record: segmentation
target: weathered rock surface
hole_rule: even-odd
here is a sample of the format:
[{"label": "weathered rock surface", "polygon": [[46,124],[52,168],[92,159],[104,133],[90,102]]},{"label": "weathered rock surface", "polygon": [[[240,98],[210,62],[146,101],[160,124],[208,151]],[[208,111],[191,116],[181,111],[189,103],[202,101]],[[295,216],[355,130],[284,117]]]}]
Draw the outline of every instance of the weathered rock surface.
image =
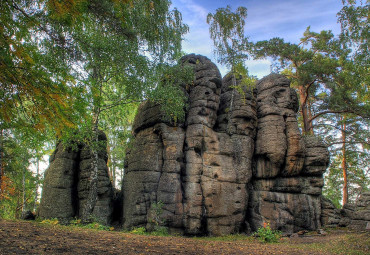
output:
[{"label": "weathered rock surface", "polygon": [[364,192],[359,198],[357,202],[354,204],[349,203],[344,205],[341,210],[335,208],[331,201],[325,198],[322,198],[322,210],[323,212],[321,220],[323,225],[330,227],[348,227],[351,229],[363,231],[364,230],[370,230],[370,192]]},{"label": "weathered rock surface", "polygon": [[322,211],[321,218],[321,224],[328,227],[337,227],[339,224],[341,220],[340,210],[336,208],[332,202],[328,199],[322,196],[321,199],[321,213]]},{"label": "weathered rock surface", "polygon": [[[42,218],[57,218],[63,223],[68,223],[71,219],[80,215],[80,208],[83,208],[89,189],[90,183],[89,179],[91,174],[92,164],[92,154],[90,150],[87,146],[81,145],[75,151],[70,147],[65,148],[60,142],[50,159],[50,164],[45,174],[41,203],[38,210],[38,216]],[[98,168],[98,198],[93,213],[93,217],[99,222],[105,224],[109,224],[111,220],[113,189],[108,175],[106,146],[103,145],[98,153],[99,157]],[[105,143],[107,138],[103,132],[99,132],[99,142]]]},{"label": "weathered rock surface", "polygon": [[289,87],[289,80],[282,75],[272,74],[258,82],[254,91],[247,87],[240,86],[242,81],[228,74],[222,81],[217,67],[207,58],[194,54],[183,57],[182,63],[194,67],[195,77],[193,84],[185,87],[188,98],[188,109],[185,122],[176,127],[161,120],[160,107],[149,103],[142,105],[134,122],[135,140],[131,150],[127,156],[127,165],[123,186],[123,215],[124,227],[145,226],[149,227],[154,216],[152,208],[160,201],[164,203],[162,217],[168,227],[182,233],[194,235],[204,234],[219,235],[234,233],[245,230],[254,231],[268,220],[272,226],[285,232],[293,232],[303,229],[318,229],[321,225],[321,191],[323,184],[322,175],[328,165],[328,153],[326,147],[316,137],[302,137],[297,124],[298,99],[294,90]]},{"label": "weathered rock surface", "polygon": [[350,224],[349,227],[356,230],[370,230],[370,192],[366,192],[361,195],[361,196],[358,201],[357,200],[356,206],[351,218],[352,219]]},{"label": "weathered rock surface", "polygon": [[249,227],[254,231],[265,222],[270,222],[271,227],[286,232],[296,232],[303,229],[310,230],[318,229],[321,225],[321,202],[320,197],[324,183],[322,175],[328,164],[328,152],[325,146],[315,137],[302,137],[299,130],[296,115],[298,108],[298,102],[296,92],[289,87],[290,81],[282,75],[272,74],[257,82],[257,112],[258,120],[255,151],[254,158],[256,165],[254,169],[248,217]]}]

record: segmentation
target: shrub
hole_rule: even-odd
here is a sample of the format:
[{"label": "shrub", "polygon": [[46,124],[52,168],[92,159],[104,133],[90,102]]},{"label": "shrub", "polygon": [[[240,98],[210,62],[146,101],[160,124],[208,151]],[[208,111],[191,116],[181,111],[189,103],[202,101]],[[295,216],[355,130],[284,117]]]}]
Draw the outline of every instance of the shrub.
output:
[{"label": "shrub", "polygon": [[163,226],[156,226],[154,231],[150,232],[151,235],[160,236],[168,236],[169,234],[168,228]]},{"label": "shrub", "polygon": [[270,243],[277,242],[281,239],[282,235],[281,231],[276,230],[272,230],[269,223],[267,222],[266,221],[263,225],[263,227],[260,227],[254,235],[255,236],[257,236],[259,240],[266,243]]},{"label": "shrub", "polygon": [[59,222],[57,218],[53,218],[51,219],[45,219],[41,221],[42,224],[46,224],[55,225],[59,224]]},{"label": "shrub", "polygon": [[136,228],[134,228],[129,232],[133,234],[143,235],[147,234],[145,227],[140,227]]},{"label": "shrub", "polygon": [[70,225],[71,225],[83,228],[92,229],[102,230],[111,231],[115,229],[112,227],[106,226],[96,222],[92,222],[88,224],[83,224],[81,221],[81,219],[77,219],[70,221]]}]

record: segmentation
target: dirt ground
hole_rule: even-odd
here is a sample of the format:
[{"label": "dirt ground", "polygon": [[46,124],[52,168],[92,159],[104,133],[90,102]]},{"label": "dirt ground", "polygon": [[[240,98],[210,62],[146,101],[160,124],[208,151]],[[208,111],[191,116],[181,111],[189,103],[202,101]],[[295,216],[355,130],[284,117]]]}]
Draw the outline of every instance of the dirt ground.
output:
[{"label": "dirt ground", "polygon": [[[185,237],[162,237],[130,234],[116,231],[101,231],[78,228],[55,226],[33,222],[19,221],[9,221],[0,219],[0,254],[71,254],[75,255],[80,254],[194,254],[310,254],[338,254],[327,250],[325,245],[331,245],[334,241],[341,242],[341,238],[348,237],[345,232],[335,233],[331,233],[325,236],[312,236],[289,238],[285,238],[281,243],[275,244],[264,244],[250,238],[243,240],[220,241],[211,239],[200,239]],[[359,253],[353,254],[370,254],[368,243],[369,233],[365,233],[358,236],[352,237],[356,240],[359,239]],[[353,246],[353,242],[349,245]]]}]

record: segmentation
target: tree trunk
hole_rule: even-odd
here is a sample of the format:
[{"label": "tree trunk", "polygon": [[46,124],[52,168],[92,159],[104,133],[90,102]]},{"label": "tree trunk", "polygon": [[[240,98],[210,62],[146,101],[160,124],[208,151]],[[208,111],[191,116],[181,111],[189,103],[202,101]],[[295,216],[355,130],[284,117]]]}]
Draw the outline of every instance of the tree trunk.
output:
[{"label": "tree trunk", "polygon": [[347,171],[346,152],[346,128],[345,117],[343,117],[342,120],[343,121],[341,129],[342,141],[342,164],[341,162],[343,173],[343,182],[344,180],[343,187],[343,205],[347,204],[348,202],[348,186]]},{"label": "tree trunk", "polygon": [[36,211],[37,207],[38,191],[39,174],[39,161],[40,161],[39,157],[37,157],[36,166],[36,180],[35,191],[34,206],[33,210]]},{"label": "tree trunk", "polygon": [[93,135],[92,144],[90,145],[90,149],[93,156],[93,158],[91,166],[92,168],[90,176],[90,183],[88,196],[86,200],[85,204],[82,210],[81,219],[83,223],[90,223],[92,219],[93,212],[97,201],[98,193],[97,189],[98,179],[98,164],[99,160],[98,151],[99,144],[98,137],[98,128],[99,112],[98,112],[94,114]]},{"label": "tree trunk", "polygon": [[[112,179],[114,189],[116,186],[116,176],[115,167],[116,169],[115,163],[116,162],[112,161]],[[114,157],[113,158],[115,161]]]},{"label": "tree trunk", "polygon": [[311,134],[313,133],[312,128],[310,124],[309,117],[309,112],[307,102],[306,88],[304,86],[300,86],[298,90],[299,94],[299,98],[301,106],[301,110],[303,125],[303,133],[306,134]]},{"label": "tree trunk", "polygon": [[308,115],[309,121],[309,126],[310,134],[314,135],[312,120],[312,112],[311,101],[309,100],[307,100]]},{"label": "tree trunk", "polygon": [[2,190],[2,183],[4,172],[4,166],[3,162],[4,158],[3,145],[3,131],[1,128],[0,133],[0,196],[3,191]]}]

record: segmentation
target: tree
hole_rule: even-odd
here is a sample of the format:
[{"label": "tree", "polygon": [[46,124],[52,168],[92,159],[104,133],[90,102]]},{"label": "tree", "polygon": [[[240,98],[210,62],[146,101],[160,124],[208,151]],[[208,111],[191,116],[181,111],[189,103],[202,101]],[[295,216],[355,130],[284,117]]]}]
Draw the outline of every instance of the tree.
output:
[{"label": "tree", "polygon": [[[57,138],[67,143],[71,141],[86,143],[91,149],[94,159],[92,165],[89,199],[82,211],[83,219],[88,222],[96,201],[98,146],[98,129],[105,126],[114,129],[121,127],[124,123],[111,122],[106,125],[100,121],[112,121],[104,116],[113,114],[127,114],[127,107],[145,100],[155,100],[163,103],[163,110],[174,119],[183,117],[184,98],[182,93],[172,82],[182,82],[183,76],[175,76],[179,68],[173,66],[180,55],[182,35],[189,29],[181,22],[181,15],[176,9],[170,10],[170,1],[118,0],[72,0],[65,2],[50,0],[27,1],[23,0],[6,0],[1,3],[1,34],[0,69],[2,73],[1,80],[1,130],[6,128],[23,130],[23,126],[38,131],[54,127]],[[0,181],[4,172],[0,171]],[[168,79],[163,79],[163,75],[167,75]]]},{"label": "tree", "polygon": [[[343,7],[338,14],[338,21],[341,25],[341,32],[339,36],[340,41],[343,47],[351,48],[352,52],[348,56],[336,81],[341,84],[343,89],[342,93],[346,95],[345,103],[357,101],[350,106],[359,111],[358,105],[360,105],[364,113],[359,116],[355,116],[351,114],[344,114],[335,117],[334,121],[329,116],[325,116],[319,123],[321,132],[330,132],[333,128],[341,133],[335,132],[325,137],[329,144],[333,155],[337,155],[330,165],[325,192],[330,196],[342,184],[343,191],[336,199],[343,197],[342,205],[348,202],[354,202],[361,192],[366,191],[369,186],[369,169],[367,163],[369,159],[369,119],[368,114],[370,111],[370,94],[368,90],[369,78],[368,72],[369,68],[368,40],[369,30],[368,16],[369,10],[369,1],[364,2],[354,1],[343,1]],[[336,183],[330,175],[335,171],[334,169],[341,169],[342,175],[338,175]],[[342,160],[339,168],[338,160]],[[339,181],[343,183],[337,183]]]},{"label": "tree", "polygon": [[[299,44],[287,42],[280,38],[276,38],[251,44],[244,35],[244,29],[246,14],[246,8],[238,8],[236,13],[231,12],[230,7],[218,9],[215,14],[209,14],[210,31],[220,62],[232,66],[236,63],[243,63],[250,53],[255,59],[270,57],[274,60],[275,71],[279,71],[287,76],[291,81],[292,86],[296,88],[299,96],[302,128],[304,134],[313,134],[314,128],[326,139],[335,155],[328,178],[328,183],[334,187],[337,182],[330,177],[337,176],[337,167],[341,166],[343,185],[344,194],[348,194],[348,199],[344,198],[344,202],[351,200],[355,193],[354,190],[362,190],[364,186],[354,179],[362,179],[365,184],[369,178],[366,169],[357,168],[356,165],[363,165],[361,158],[367,158],[368,152],[368,126],[370,107],[370,94],[368,90],[369,77],[368,44],[369,25],[368,21],[369,5],[355,1],[343,1],[344,7],[338,14],[338,20],[341,24],[342,31],[339,37],[335,37],[331,31],[312,32],[308,26]],[[332,189],[329,194],[337,195]],[[357,158],[356,153],[363,156]],[[366,125],[362,130],[361,124]],[[323,134],[329,134],[328,138]],[[341,164],[337,164],[339,159]]]},{"label": "tree", "polygon": [[12,127],[21,128],[25,126],[40,130],[44,129],[47,124],[52,125],[54,129],[58,130],[62,129],[64,125],[72,125],[72,120],[68,114],[72,100],[68,97],[71,87],[65,86],[71,79],[67,72],[68,67],[61,65],[56,62],[46,58],[42,50],[39,49],[34,34],[43,31],[47,30],[38,17],[39,12],[37,4],[31,1],[17,0],[6,0],[1,2],[0,7],[1,14],[0,19],[0,102],[1,109],[0,114],[0,119],[1,123],[11,123]]},{"label": "tree", "polygon": [[[230,70],[230,75],[232,75],[233,90],[232,93],[229,111],[229,115],[232,113],[235,90],[242,94],[249,90],[250,91],[255,82],[256,78],[248,74],[248,69],[244,64],[244,60],[248,59],[248,52],[250,44],[247,37],[244,36],[244,32],[245,20],[247,16],[247,9],[244,7],[238,7],[235,12],[230,11],[232,7],[228,6],[225,8],[218,8],[214,14],[209,13],[207,17],[207,23],[210,25],[209,30],[210,36],[214,44],[214,53],[217,57],[217,61],[221,64],[225,64]],[[232,125],[230,121],[228,125]]]},{"label": "tree", "polygon": [[19,218],[24,210],[32,210],[34,202],[34,192],[36,183],[36,179],[33,175],[31,171],[29,171],[30,160],[32,157],[31,150],[28,149],[32,146],[32,137],[27,137],[27,134],[19,132],[7,130],[3,132],[3,153],[4,165],[3,163],[4,172],[0,196],[0,216],[6,218]]},{"label": "tree", "polygon": [[[163,86],[161,77],[165,71],[170,70],[180,52],[181,46],[181,36],[187,31],[187,27],[181,23],[181,14],[176,10],[170,10],[170,1],[108,1],[96,1],[85,2],[83,8],[75,15],[64,15],[63,10],[49,6],[54,13],[50,11],[50,26],[54,28],[58,38],[64,38],[65,44],[61,55],[58,51],[54,55],[55,42],[49,43],[50,40],[45,40],[43,44],[50,54],[60,61],[68,63],[73,62],[74,68],[71,74],[84,90],[83,96],[78,99],[86,106],[87,112],[83,121],[77,124],[79,132],[64,130],[63,139],[67,140],[72,136],[74,141],[79,140],[86,144],[90,147],[93,157],[90,180],[90,188],[86,204],[81,209],[82,220],[86,222],[90,220],[97,198],[98,166],[98,149],[100,145],[98,141],[99,128],[103,128],[102,121],[111,121],[106,117],[113,114],[125,115],[127,107],[142,101],[150,99],[159,101],[172,96],[168,101],[181,102],[172,108],[174,112],[182,110],[184,101],[181,91],[172,85]],[[113,129],[119,128],[122,124],[111,122],[106,125]]]}]

